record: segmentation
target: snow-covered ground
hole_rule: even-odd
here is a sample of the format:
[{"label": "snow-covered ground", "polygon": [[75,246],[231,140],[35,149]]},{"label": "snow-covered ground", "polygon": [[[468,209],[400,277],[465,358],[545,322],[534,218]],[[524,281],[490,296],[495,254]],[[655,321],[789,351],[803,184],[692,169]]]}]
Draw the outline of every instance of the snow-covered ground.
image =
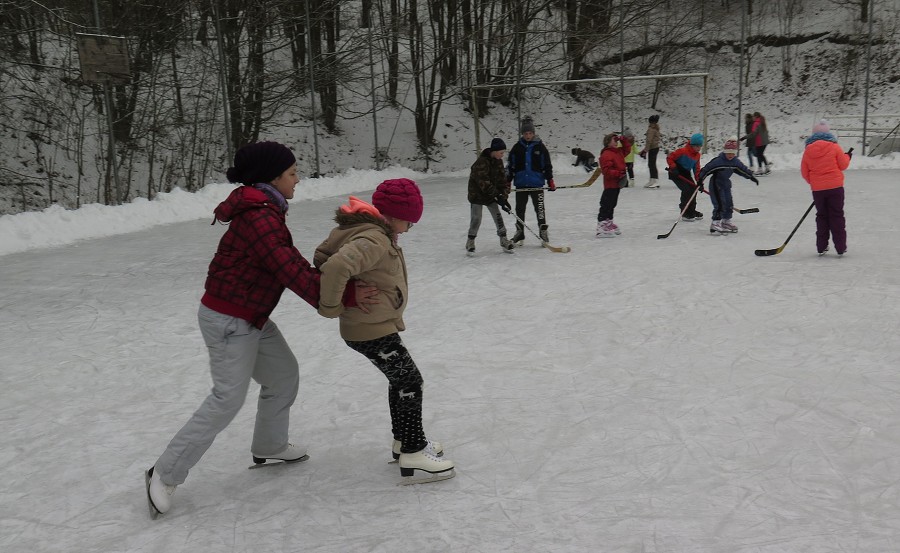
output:
[{"label": "snow-covered ground", "polygon": [[[416,487],[398,487],[399,470],[392,464],[384,376],[339,340],[336,322],[320,318],[303,302],[287,293],[273,316],[301,360],[301,391],[292,413],[292,437],[309,445],[311,460],[296,466],[247,471],[256,386],[241,413],[177,490],[172,511],[154,522],[148,518],[142,475],[208,392],[207,356],[194,318],[207,266],[224,227],[210,225],[212,208],[230,188],[215,184],[196,196],[176,192],[156,202],[0,217],[0,349],[3,353],[0,453],[4,484],[0,499],[0,550],[12,552],[432,551],[685,552],[887,552],[900,550],[900,388],[896,306],[900,294],[896,160],[855,157],[847,178],[848,255],[816,257],[811,216],[778,257],[756,258],[752,250],[780,246],[812,199],[792,157],[775,155],[776,171],[757,186],[736,179],[735,206],[761,211],[735,217],[740,233],[710,237],[707,223],[679,223],[668,240],[655,239],[675,222],[678,191],[667,181],[661,190],[624,189],[615,215],[624,233],[614,240],[593,238],[599,186],[547,194],[551,243],[571,246],[571,254],[550,253],[530,235],[515,255],[503,254],[486,220],[471,259],[463,254],[468,215],[465,174],[419,176],[427,206],[422,222],[401,238],[409,262],[411,299],[404,338],[426,379],[425,422],[429,437],[441,441],[459,469],[454,480]],[[349,192],[371,189],[385,174],[364,173],[301,183],[288,219],[300,251],[309,255],[331,227],[333,211]],[[585,177],[562,161],[557,184],[572,184]],[[639,160],[639,185],[647,175]]]}]

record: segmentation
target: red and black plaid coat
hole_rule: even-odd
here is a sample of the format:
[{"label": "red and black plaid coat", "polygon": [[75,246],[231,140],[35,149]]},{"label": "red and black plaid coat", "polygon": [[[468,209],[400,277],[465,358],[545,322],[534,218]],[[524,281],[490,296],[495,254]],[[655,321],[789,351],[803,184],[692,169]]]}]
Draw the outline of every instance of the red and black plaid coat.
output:
[{"label": "red and black plaid coat", "polygon": [[221,239],[216,253],[209,266],[204,295],[201,302],[210,309],[246,320],[261,329],[287,287],[313,307],[318,308],[320,277],[319,271],[311,265],[294,246],[281,209],[261,191],[247,185],[236,188],[215,210],[216,219],[230,225]]}]

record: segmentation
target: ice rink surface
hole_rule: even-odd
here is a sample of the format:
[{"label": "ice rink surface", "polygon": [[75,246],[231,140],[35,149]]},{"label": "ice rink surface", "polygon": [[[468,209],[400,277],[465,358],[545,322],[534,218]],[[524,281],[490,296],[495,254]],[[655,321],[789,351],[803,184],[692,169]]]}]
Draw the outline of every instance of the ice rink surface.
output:
[{"label": "ice rink surface", "polygon": [[[172,511],[155,521],[149,519],[142,476],[209,391],[207,355],[195,321],[206,269],[223,228],[203,219],[0,257],[0,398],[2,489],[0,496],[0,550],[11,553],[90,552],[330,552],[871,553],[900,551],[900,387],[898,190],[895,170],[847,171],[848,255],[816,256],[812,214],[781,255],[763,259],[753,250],[780,246],[812,200],[807,186],[794,169],[762,178],[760,186],[735,178],[735,206],[761,212],[735,216],[739,234],[710,237],[708,196],[699,205],[707,220],[679,224],[668,239],[656,240],[677,219],[676,187],[622,189],[615,219],[624,233],[615,239],[594,239],[600,185],[546,194],[551,243],[573,248],[569,254],[550,253],[531,234],[513,256],[504,254],[486,216],[473,258],[464,254],[468,213],[465,177],[424,178],[425,216],[402,240],[410,274],[410,300],[403,339],[425,377],[425,428],[457,465],[456,479],[406,488],[391,458],[386,382],[378,371],[339,340],[336,321],[324,319],[288,291],[273,316],[300,360],[301,389],[292,413],[292,440],[309,445],[309,462],[248,472],[257,387],[253,385],[245,407],[175,493]],[[333,213],[345,196],[293,203],[287,220],[299,250],[308,257],[331,228]],[[530,207],[525,223],[538,230]],[[581,177],[558,177],[561,186]]]}]

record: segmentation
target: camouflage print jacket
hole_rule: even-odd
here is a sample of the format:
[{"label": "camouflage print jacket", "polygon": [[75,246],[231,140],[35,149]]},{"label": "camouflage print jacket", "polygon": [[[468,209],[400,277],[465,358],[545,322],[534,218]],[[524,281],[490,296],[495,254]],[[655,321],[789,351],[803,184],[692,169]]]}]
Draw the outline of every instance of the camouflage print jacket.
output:
[{"label": "camouflage print jacket", "polygon": [[502,160],[491,158],[491,149],[484,149],[471,167],[470,177],[468,183],[468,201],[473,204],[484,205],[495,203],[497,195],[507,196],[506,187],[506,178],[504,164]]}]

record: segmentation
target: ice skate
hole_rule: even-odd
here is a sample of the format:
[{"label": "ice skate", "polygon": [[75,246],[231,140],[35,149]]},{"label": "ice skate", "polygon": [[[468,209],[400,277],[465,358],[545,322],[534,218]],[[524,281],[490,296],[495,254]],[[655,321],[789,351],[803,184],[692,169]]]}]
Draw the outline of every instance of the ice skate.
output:
[{"label": "ice skate", "polygon": [[511,241],[515,247],[521,247],[524,243],[524,228],[519,228],[517,224],[517,229]]},{"label": "ice skate", "polygon": [[500,243],[502,250],[506,253],[514,253],[515,246],[512,241],[508,240],[504,235],[500,239]]},{"label": "ice skate", "polygon": [[711,225],[709,230],[711,234],[722,235],[729,232],[723,225],[723,223],[720,219],[711,221]]},{"label": "ice skate", "polygon": [[151,518],[155,519],[160,515],[169,511],[171,507],[171,498],[175,491],[177,486],[170,486],[163,483],[159,477],[154,471],[154,467],[152,467],[145,472],[145,483]]},{"label": "ice skate", "polygon": [[539,235],[541,240],[542,240],[542,243],[548,243],[549,241],[548,226],[546,225],[540,225]]},{"label": "ice skate", "polygon": [[658,182],[658,179],[654,178],[650,178],[648,182],[644,185],[644,188],[652,189],[655,188],[659,188],[660,186]]},{"label": "ice skate", "polygon": [[[420,484],[446,480],[455,476],[454,463],[436,455],[426,449],[413,453],[401,453],[398,460],[403,480],[400,485]],[[426,477],[414,477],[416,469],[430,474]]]},{"label": "ice skate", "polygon": [[[443,456],[443,451],[442,444],[439,442],[428,441],[425,450],[438,457]],[[400,458],[401,452],[402,442],[398,440],[393,440],[392,447],[392,456],[395,462]]]},{"label": "ice skate", "polygon": [[465,246],[467,253],[474,253],[476,248],[475,249],[475,244],[474,237],[469,236],[467,240]]},{"label": "ice skate", "polygon": [[611,220],[608,220],[608,227],[613,231],[615,235],[621,235],[621,231],[618,225],[616,224],[615,223],[613,219],[609,219]]},{"label": "ice skate", "polygon": [[608,220],[604,220],[597,223],[596,238],[611,238],[616,236],[615,232],[610,228],[608,224]]},{"label": "ice skate", "polygon": [[724,219],[721,223],[722,228],[727,232],[734,233],[738,232],[738,227],[732,223],[730,219]]},{"label": "ice skate", "polygon": [[247,467],[251,469],[280,465],[296,463],[308,460],[307,448],[304,446],[299,446],[289,443],[285,448],[276,454],[268,455],[260,455],[252,453],[254,465]]}]

